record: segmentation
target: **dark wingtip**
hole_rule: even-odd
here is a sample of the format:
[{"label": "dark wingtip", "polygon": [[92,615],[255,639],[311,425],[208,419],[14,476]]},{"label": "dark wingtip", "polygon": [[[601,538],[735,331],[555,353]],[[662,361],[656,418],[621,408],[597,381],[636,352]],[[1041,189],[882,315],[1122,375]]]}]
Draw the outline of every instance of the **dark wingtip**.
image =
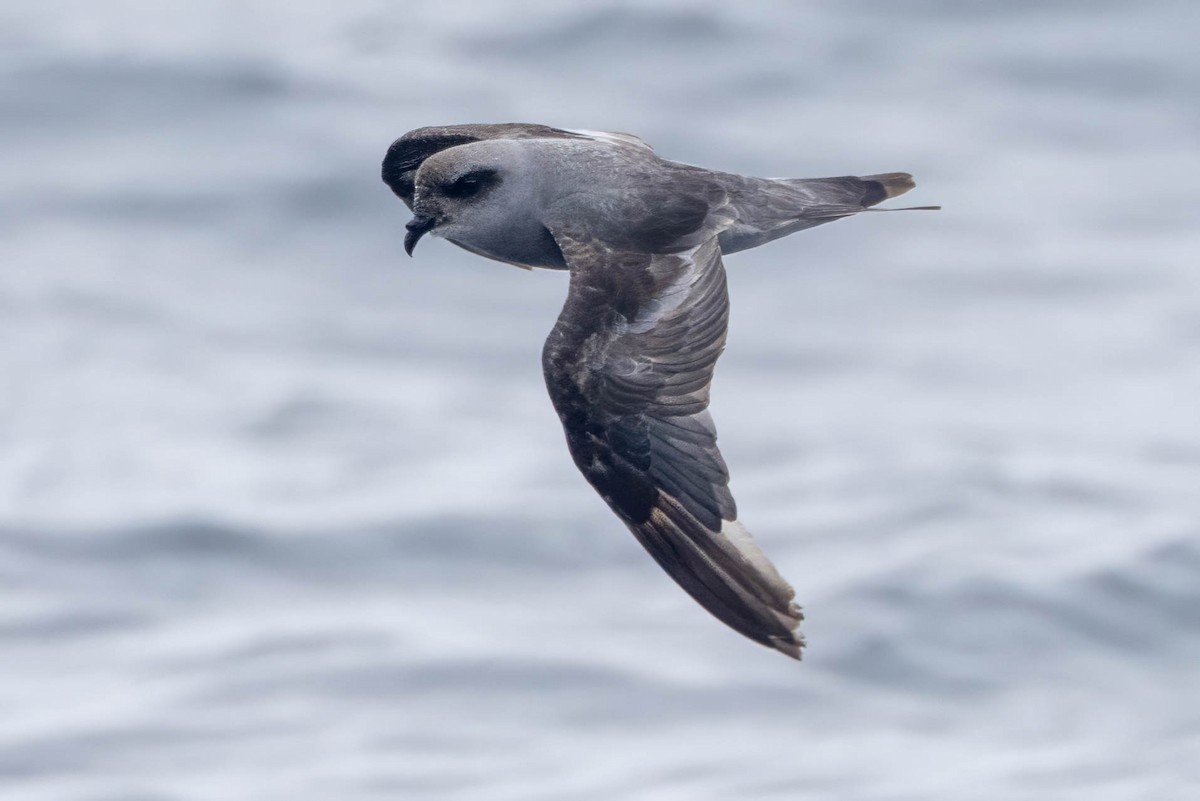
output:
[{"label": "dark wingtip", "polygon": [[416,169],[409,163],[411,159],[408,153],[410,143],[402,136],[391,144],[381,164],[381,178],[388,187],[411,208],[414,194],[413,177]]},{"label": "dark wingtip", "polygon": [[794,600],[794,591],[738,521],[722,520],[719,533],[702,523],[675,498],[659,491],[645,522],[633,523],[618,510],[639,541],[656,562],[694,599],[710,613],[743,636],[799,661],[805,641],[799,631],[804,615]]},{"label": "dark wingtip", "polygon": [[803,661],[802,652],[806,643],[803,639],[797,635],[794,639],[773,638],[769,646],[782,653],[798,661]]},{"label": "dark wingtip", "polygon": [[390,144],[381,165],[381,178],[411,209],[414,195],[414,179],[417,171],[425,159],[442,150],[459,145],[477,141],[480,137],[460,130],[454,126],[418,128],[405,134]]}]

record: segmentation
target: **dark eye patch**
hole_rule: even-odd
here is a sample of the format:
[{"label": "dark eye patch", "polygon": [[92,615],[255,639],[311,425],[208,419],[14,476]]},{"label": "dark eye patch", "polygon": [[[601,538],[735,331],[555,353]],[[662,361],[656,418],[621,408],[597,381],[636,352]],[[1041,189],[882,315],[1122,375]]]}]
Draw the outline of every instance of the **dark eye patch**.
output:
[{"label": "dark eye patch", "polygon": [[444,188],[445,195],[456,198],[466,198],[477,194],[482,190],[497,183],[499,179],[497,171],[493,169],[477,169],[462,175]]}]

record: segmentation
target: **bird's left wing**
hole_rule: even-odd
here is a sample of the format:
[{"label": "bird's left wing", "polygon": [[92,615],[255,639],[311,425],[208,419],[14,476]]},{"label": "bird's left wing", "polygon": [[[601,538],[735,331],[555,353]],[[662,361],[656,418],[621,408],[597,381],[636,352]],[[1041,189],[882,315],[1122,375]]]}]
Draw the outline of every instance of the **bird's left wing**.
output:
[{"label": "bird's left wing", "polygon": [[569,133],[576,134],[595,141],[630,146],[653,152],[653,148],[644,140],[633,134],[617,131],[599,131],[583,129],[562,129]]},{"label": "bird's left wing", "polygon": [[739,522],[728,484],[728,469],[716,445],[716,431],[708,410],[710,381],[726,337],[728,310],[725,276],[715,229],[688,249],[667,253],[645,253],[613,247],[584,232],[552,229],[571,271],[570,288],[565,307],[543,350],[543,364],[549,393],[562,422],[573,459],[582,473],[652,556],[696,600],[725,623],[751,639],[799,659],[803,641],[796,630],[802,618],[792,590]]}]

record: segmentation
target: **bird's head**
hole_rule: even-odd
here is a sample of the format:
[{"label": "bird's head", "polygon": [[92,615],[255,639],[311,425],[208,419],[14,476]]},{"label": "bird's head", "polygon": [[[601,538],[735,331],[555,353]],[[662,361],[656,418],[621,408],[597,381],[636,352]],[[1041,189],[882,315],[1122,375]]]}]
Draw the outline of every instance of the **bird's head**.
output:
[{"label": "bird's head", "polygon": [[452,240],[468,248],[488,250],[521,235],[535,211],[533,180],[520,147],[512,141],[483,141],[449,148],[431,156],[422,163],[414,179],[413,217],[406,226],[405,250],[411,255],[419,239],[427,233]]},{"label": "bird's head", "polygon": [[585,138],[574,132],[531,123],[479,123],[473,124],[430,126],[415,129],[406,133],[391,144],[381,164],[381,178],[411,210],[413,204],[416,175],[423,162],[431,156],[445,149],[478,141],[495,139],[566,138]]}]

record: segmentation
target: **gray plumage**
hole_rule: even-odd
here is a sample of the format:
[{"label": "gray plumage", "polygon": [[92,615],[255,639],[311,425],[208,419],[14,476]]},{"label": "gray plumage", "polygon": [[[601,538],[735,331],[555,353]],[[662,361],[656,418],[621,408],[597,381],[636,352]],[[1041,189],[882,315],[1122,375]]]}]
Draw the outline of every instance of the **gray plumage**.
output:
[{"label": "gray plumage", "polygon": [[[734,224],[719,233],[721,252],[726,255],[761,245],[787,235],[854,214],[911,190],[915,184],[907,173],[803,179],[768,179],[704,170],[709,179],[719,184],[727,195],[727,202],[737,210]],[[524,123],[433,126],[412,130],[393,142],[382,163],[382,180],[412,210],[415,178],[420,167],[429,157],[448,148],[480,141],[550,139],[583,142],[606,142],[623,145],[630,152],[642,151],[657,162],[693,170],[697,168],[665,161],[655,156],[652,148],[638,137],[625,133],[570,130]],[[562,263],[515,264],[520,267],[566,268]],[[452,239],[455,244],[489,258],[498,258],[493,254],[481,252]]]},{"label": "gray plumage", "polygon": [[802,616],[791,589],[739,522],[708,406],[713,369],[725,343],[729,310],[721,252],[736,252],[858,211],[913,186],[906,174],[807,180],[771,180],[731,175],[664,160],[637,137],[512,124],[419,129],[396,141],[384,161],[384,180],[414,210],[404,245],[410,254],[424,233],[441,236],[473,252],[519,266],[570,270],[568,298],[542,353],[546,384],[577,467],[655,560],[701,605],[743,635],[798,659],[804,642],[797,630]]}]

